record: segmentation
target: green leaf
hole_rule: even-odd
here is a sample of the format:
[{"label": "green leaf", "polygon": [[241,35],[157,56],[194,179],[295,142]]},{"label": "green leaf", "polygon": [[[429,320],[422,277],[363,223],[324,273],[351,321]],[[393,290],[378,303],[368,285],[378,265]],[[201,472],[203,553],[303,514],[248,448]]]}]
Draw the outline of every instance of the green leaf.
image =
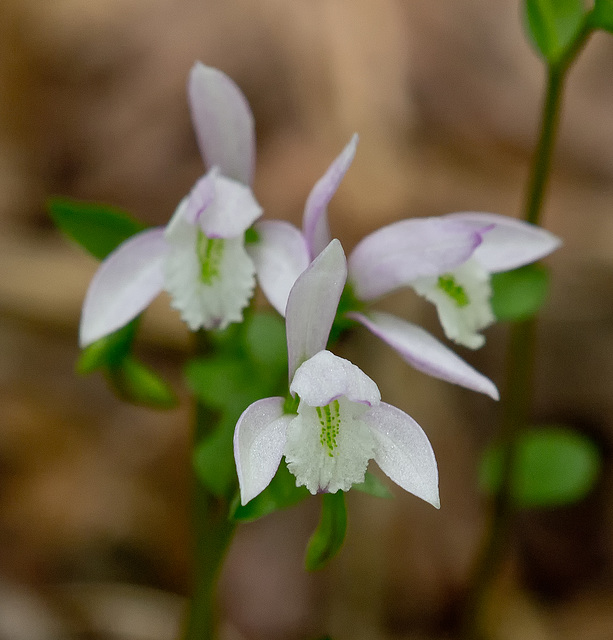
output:
[{"label": "green leaf", "polygon": [[193,462],[194,468],[201,482],[217,497],[228,496],[233,493],[237,482],[233,452],[233,439],[235,420],[224,416],[214,430],[195,446],[193,454]]},{"label": "green leaf", "polygon": [[267,313],[256,313],[248,318],[244,335],[245,348],[253,362],[261,367],[274,367],[285,371],[287,367],[287,347],[284,321],[280,317]]},{"label": "green leaf", "polygon": [[554,64],[559,61],[573,43],[582,27],[585,14],[585,8],[582,0],[525,0],[525,10],[528,33],[537,49],[548,62]]},{"label": "green leaf", "polygon": [[594,27],[603,29],[609,32],[613,33],[613,0],[595,0],[594,6],[590,16],[591,23]]},{"label": "green leaf", "polygon": [[132,218],[126,212],[108,205],[86,202],[65,198],[54,197],[49,199],[47,204],[51,217],[56,225],[63,233],[76,242],[96,258],[103,259],[120,244],[133,235],[145,229],[146,226]]},{"label": "green leaf", "polygon": [[[516,504],[523,508],[549,507],[574,503],[586,496],[594,486],[599,476],[602,465],[602,458],[599,450],[593,441],[584,435],[564,426],[552,425],[532,429],[522,432],[518,441],[514,467],[511,482],[511,494]],[[500,488],[502,468],[502,449],[498,446],[487,450],[482,461],[480,472],[480,485],[487,493],[494,493]]]},{"label": "green leaf", "polygon": [[536,314],[546,301],[549,288],[549,273],[545,266],[538,264],[530,264],[508,272],[493,274],[491,282],[493,291],[491,302],[493,312],[498,321],[517,321],[526,319]]},{"label": "green leaf", "polygon": [[322,509],[321,518],[318,526],[308,542],[305,561],[306,569],[312,571],[322,569],[340,550],[344,541],[347,525],[346,508],[343,492],[339,490],[335,494],[326,493],[322,495]]},{"label": "green leaf", "polygon": [[88,374],[101,368],[107,367],[114,368],[119,366],[121,362],[129,353],[134,339],[140,316],[139,316],[120,329],[100,339],[83,349],[77,362],[77,371],[81,374]]},{"label": "green leaf", "polygon": [[108,369],[109,380],[119,396],[129,402],[158,409],[169,409],[177,406],[178,400],[172,388],[155,372],[129,355],[122,359],[118,366]]},{"label": "green leaf", "polygon": [[221,356],[195,359],[188,362],[185,369],[186,378],[189,386],[201,402],[208,406],[216,408],[225,408],[239,406],[243,410],[251,401],[252,394],[247,393],[254,382],[243,360],[232,357]]},{"label": "green leaf", "polygon": [[310,495],[306,487],[297,487],[295,478],[288,470],[286,464],[282,461],[276,474],[267,488],[245,505],[241,505],[237,494],[229,516],[235,520],[246,522],[258,519],[275,511],[291,507]]},{"label": "green leaf", "polygon": [[373,496],[388,499],[393,498],[393,495],[387,487],[381,481],[378,477],[367,471],[366,473],[364,482],[359,484],[354,484],[351,488],[366,493]]}]

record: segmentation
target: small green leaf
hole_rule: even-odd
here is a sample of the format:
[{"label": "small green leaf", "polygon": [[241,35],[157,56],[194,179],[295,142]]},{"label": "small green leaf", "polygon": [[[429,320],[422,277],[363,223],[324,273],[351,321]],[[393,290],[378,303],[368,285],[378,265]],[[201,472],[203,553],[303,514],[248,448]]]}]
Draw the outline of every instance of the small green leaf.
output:
[{"label": "small green leaf", "polygon": [[585,8],[582,0],[525,0],[525,10],[528,33],[539,51],[548,62],[554,64],[559,61],[572,44],[582,28],[585,12]]},{"label": "small green leaf", "polygon": [[129,402],[159,409],[169,409],[177,406],[178,400],[172,388],[156,373],[129,355],[122,359],[119,365],[108,370],[108,376],[112,385],[120,397]]},{"label": "small green leaf", "polygon": [[49,199],[47,204],[51,217],[58,228],[66,235],[76,242],[96,258],[103,259],[120,244],[133,235],[145,229],[146,226],[132,218],[126,212],[108,205],[86,202],[65,198],[54,197]]},{"label": "small green leaf", "polygon": [[[577,502],[588,494],[598,479],[602,464],[601,454],[593,441],[584,435],[567,427],[553,425],[524,431],[518,441],[511,486],[512,497],[517,505],[525,508],[550,507]],[[502,467],[502,451],[499,446],[488,449],[485,454],[480,469],[480,485],[487,493],[494,493],[500,488]]]},{"label": "small green leaf", "polygon": [[254,363],[260,366],[273,367],[277,369],[287,370],[287,347],[285,329],[285,324],[282,319],[277,316],[267,313],[255,313],[247,319],[244,337],[246,350]]},{"label": "small green leaf", "polygon": [[530,264],[508,272],[493,274],[491,283],[493,292],[491,302],[493,312],[498,321],[517,321],[527,319],[536,314],[546,301],[549,288],[549,273],[545,266],[538,264]]},{"label": "small green leaf", "polygon": [[248,370],[244,362],[237,358],[222,356],[207,358],[200,358],[189,361],[185,368],[185,374],[189,386],[201,402],[211,407],[218,408],[225,408],[241,404],[241,411],[252,401],[246,396],[253,382],[250,378]]},{"label": "small green leaf", "polygon": [[100,339],[83,349],[77,362],[77,371],[81,374],[87,374],[104,367],[116,368],[129,353],[134,339],[140,316],[139,316],[120,329]]},{"label": "small green leaf", "polygon": [[354,484],[351,488],[366,493],[373,496],[388,499],[393,498],[393,494],[389,490],[381,481],[377,476],[367,471],[365,477],[364,482],[359,484]]},{"label": "small green leaf", "polygon": [[609,32],[613,33],[613,0],[595,0],[593,9],[590,15],[591,23],[594,27],[603,29]]},{"label": "small green leaf", "polygon": [[230,417],[224,416],[209,435],[204,438],[195,446],[193,454],[193,462],[194,468],[200,480],[216,497],[231,496],[237,483],[232,445],[235,421]]},{"label": "small green leaf", "polygon": [[305,563],[307,570],[313,571],[321,569],[340,551],[346,534],[347,520],[344,493],[340,490],[333,494],[327,493],[322,495],[322,509],[321,518],[318,526],[308,542],[306,553]]},{"label": "small green leaf", "polygon": [[306,487],[297,487],[295,478],[288,470],[286,464],[282,461],[276,474],[267,488],[245,505],[241,505],[238,494],[231,509],[230,517],[235,520],[244,522],[256,520],[275,511],[291,507],[310,495]]}]

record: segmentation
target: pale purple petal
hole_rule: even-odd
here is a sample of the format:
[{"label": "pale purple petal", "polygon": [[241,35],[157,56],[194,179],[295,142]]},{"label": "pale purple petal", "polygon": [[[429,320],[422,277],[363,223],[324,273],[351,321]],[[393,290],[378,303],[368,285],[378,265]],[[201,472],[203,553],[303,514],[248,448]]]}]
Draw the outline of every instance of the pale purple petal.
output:
[{"label": "pale purple petal", "polygon": [[202,214],[209,206],[213,201],[215,197],[215,185],[219,172],[218,167],[213,167],[210,171],[198,180],[192,188],[190,192],[181,204],[185,203],[179,217],[193,225],[197,224]]},{"label": "pale purple petal", "polygon": [[481,234],[472,225],[453,220],[440,218],[414,218],[393,223],[374,232],[358,243],[348,260],[349,279],[358,298],[367,301],[372,300],[409,284],[416,278],[424,276],[437,276],[450,271],[469,258],[481,242]]},{"label": "pale purple petal", "polygon": [[252,404],[243,412],[236,425],[234,436],[234,452],[240,489],[241,503],[244,505],[266,488],[274,476],[281,461],[286,440],[287,425],[296,417],[290,414],[284,415],[283,411],[284,399],[280,397],[261,399]]},{"label": "pale purple petal", "polygon": [[346,315],[359,322],[394,349],[409,364],[418,370],[432,376],[490,396],[495,400],[499,400],[499,393],[493,382],[480,373],[422,328],[389,314],[378,312],[371,312],[367,315],[352,312]]},{"label": "pale purple petal", "polygon": [[308,266],[310,261],[308,249],[302,233],[295,227],[286,221],[261,221],[254,226],[258,236],[257,242],[247,244],[246,248],[255,265],[258,281],[264,293],[271,304],[280,314],[284,316],[290,290],[300,275]]},{"label": "pale purple petal", "polygon": [[196,131],[199,146],[207,168],[219,166],[223,175],[250,186],[253,178],[255,160],[255,133],[253,116],[247,100],[236,84],[226,75],[220,71],[197,62],[191,69],[188,84],[188,95],[193,124]]},{"label": "pale purple petal", "polygon": [[492,229],[483,233],[483,243],[475,250],[474,257],[491,273],[506,271],[534,262],[548,255],[561,246],[562,240],[545,229],[511,217],[496,214],[473,212],[463,212],[446,215],[446,219],[459,221],[470,225],[476,230],[487,225],[493,225]]},{"label": "pale purple petal", "polygon": [[290,390],[293,394],[297,393],[301,400],[311,406],[324,406],[342,396],[353,402],[357,402],[370,406],[378,404],[380,400],[380,393],[376,383],[357,367],[349,361],[324,350],[316,354],[298,368],[291,383]]},{"label": "pale purple petal", "polygon": [[367,412],[361,417],[369,426],[376,442],[374,459],[385,474],[399,486],[436,507],[440,507],[438,484],[438,474],[437,465],[432,447],[426,435],[419,425],[408,415],[396,407],[382,402]]},{"label": "pale purple petal", "polygon": [[162,290],[164,281],[163,270],[163,262],[167,247],[164,237],[164,228],[156,227],[139,233],[125,241],[102,262],[91,282],[84,301],[80,327],[80,345],[84,347],[122,327],[138,315]]},{"label": "pale purple petal", "polygon": [[297,368],[305,361],[326,347],[329,334],[346,280],[347,272],[345,256],[340,242],[335,239],[329,244],[300,276],[290,291],[286,308],[286,326],[288,350],[289,380],[291,381]]},{"label": "pale purple petal", "polygon": [[359,135],[354,134],[351,140],[330,166],[324,175],[314,186],[307,199],[303,216],[303,230],[312,258],[319,254],[330,242],[330,234],[327,216],[327,206],[338,188],[355,155]]}]

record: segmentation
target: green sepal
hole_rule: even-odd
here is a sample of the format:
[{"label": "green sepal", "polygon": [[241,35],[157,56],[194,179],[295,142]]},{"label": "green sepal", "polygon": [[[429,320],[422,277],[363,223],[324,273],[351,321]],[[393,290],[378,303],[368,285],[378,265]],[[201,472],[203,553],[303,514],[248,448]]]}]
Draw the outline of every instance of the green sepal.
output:
[{"label": "green sepal", "polygon": [[543,264],[530,264],[511,271],[493,274],[491,279],[492,291],[491,305],[493,313],[498,321],[518,321],[527,319],[536,314],[546,301],[549,289],[549,272]]},{"label": "green sepal", "polygon": [[[602,466],[602,456],[596,444],[588,437],[568,427],[560,425],[550,425],[523,431],[519,436],[511,482],[511,496],[517,507],[528,508],[552,507],[574,503],[585,497],[593,488],[600,474]],[[503,451],[499,445],[488,449],[482,459],[480,470],[480,486],[486,493],[493,494],[500,489],[503,458]]]},{"label": "green sepal", "polygon": [[322,509],[320,522],[308,542],[306,551],[305,564],[307,570],[312,571],[319,570],[325,567],[331,559],[335,557],[340,550],[344,541],[347,527],[347,519],[344,492],[340,490],[333,494],[327,493],[322,494]]},{"label": "green sepal", "polygon": [[77,372],[81,374],[88,374],[105,367],[115,368],[119,366],[122,361],[130,352],[139,322],[140,316],[139,316],[123,327],[85,347],[81,352],[76,365]]},{"label": "green sepal", "polygon": [[52,197],[46,202],[51,217],[58,228],[66,235],[99,260],[103,259],[125,240],[147,227],[123,211],[109,205],[87,202],[61,197]]},{"label": "green sepal", "polygon": [[603,29],[613,34],[613,0],[595,0],[594,6],[590,14],[590,22],[593,27]]},{"label": "green sepal", "polygon": [[245,505],[241,505],[239,494],[236,495],[230,510],[230,517],[236,521],[247,522],[256,520],[275,511],[288,508],[297,504],[311,494],[304,486],[297,487],[295,478],[289,471],[284,461],[282,461],[276,473],[268,487]]},{"label": "green sepal", "polygon": [[549,64],[555,64],[566,54],[582,29],[586,11],[582,0],[526,0],[524,5],[527,29],[528,34],[539,52]]},{"label": "green sepal", "polygon": [[357,484],[353,484],[351,488],[361,492],[366,493],[375,497],[389,499],[393,498],[393,495],[383,482],[376,476],[368,471],[366,471],[364,482]]}]

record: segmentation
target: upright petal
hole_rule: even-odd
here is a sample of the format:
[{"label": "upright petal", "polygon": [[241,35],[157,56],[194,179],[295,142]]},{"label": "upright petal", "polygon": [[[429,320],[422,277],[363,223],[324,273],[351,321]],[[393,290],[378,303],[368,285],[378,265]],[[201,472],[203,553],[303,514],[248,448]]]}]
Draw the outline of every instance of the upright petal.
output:
[{"label": "upright petal", "polygon": [[293,379],[295,371],[301,364],[320,351],[325,349],[342,291],[346,281],[347,269],[345,256],[340,242],[335,239],[318,256],[296,281],[289,294],[286,310],[286,326],[288,350],[289,380]]},{"label": "upright petal", "polygon": [[374,459],[385,474],[399,486],[436,507],[440,507],[437,464],[430,442],[421,427],[408,415],[396,407],[382,402],[363,415],[361,419],[369,425],[376,440]]},{"label": "upright petal", "polygon": [[437,276],[452,269],[469,258],[482,241],[480,233],[473,225],[451,219],[435,218],[414,218],[397,222],[381,228],[363,239],[355,248],[348,260],[349,279],[358,298],[367,301],[372,300],[411,283],[415,278],[423,276]]},{"label": "upright petal", "polygon": [[499,400],[499,393],[493,382],[472,367],[422,328],[389,314],[378,312],[371,312],[367,315],[352,313],[346,314],[360,323],[398,352],[405,361],[416,369],[432,376],[490,396],[495,400]]},{"label": "upright petal", "polygon": [[261,221],[254,226],[259,238],[256,242],[247,244],[246,248],[254,263],[258,280],[261,287],[268,300],[279,313],[284,316],[290,290],[300,275],[308,266],[310,261],[308,249],[302,233],[295,227],[286,221]]},{"label": "upright petal", "polygon": [[324,175],[314,186],[307,199],[303,216],[303,230],[312,259],[316,256],[327,246],[331,239],[327,217],[327,206],[338,188],[355,155],[359,135],[355,134],[341,153],[330,166]]},{"label": "upright petal", "polygon": [[124,242],[103,261],[91,282],[84,301],[80,327],[80,346],[84,347],[125,325],[140,313],[163,289],[163,263],[167,250],[167,244],[164,238],[164,228],[159,227],[147,230],[137,234]]},{"label": "upright petal", "polygon": [[284,399],[280,397],[261,399],[252,404],[243,412],[236,425],[234,436],[234,451],[241,496],[241,503],[244,505],[266,488],[274,476],[282,458],[288,424],[294,419],[295,415],[284,415],[283,410]]},{"label": "upright petal", "polygon": [[511,217],[496,214],[473,212],[462,212],[447,215],[443,218],[458,221],[470,225],[476,230],[488,225],[492,226],[491,230],[486,231],[483,235],[483,241],[474,253],[474,257],[491,273],[506,271],[534,262],[548,255],[561,246],[562,240],[545,229]]},{"label": "upright petal", "polygon": [[253,116],[247,100],[236,84],[226,75],[220,71],[197,62],[191,70],[188,83],[188,95],[193,124],[196,131],[200,151],[208,168],[219,166],[223,175],[250,186],[252,182],[255,162],[255,133]]}]

